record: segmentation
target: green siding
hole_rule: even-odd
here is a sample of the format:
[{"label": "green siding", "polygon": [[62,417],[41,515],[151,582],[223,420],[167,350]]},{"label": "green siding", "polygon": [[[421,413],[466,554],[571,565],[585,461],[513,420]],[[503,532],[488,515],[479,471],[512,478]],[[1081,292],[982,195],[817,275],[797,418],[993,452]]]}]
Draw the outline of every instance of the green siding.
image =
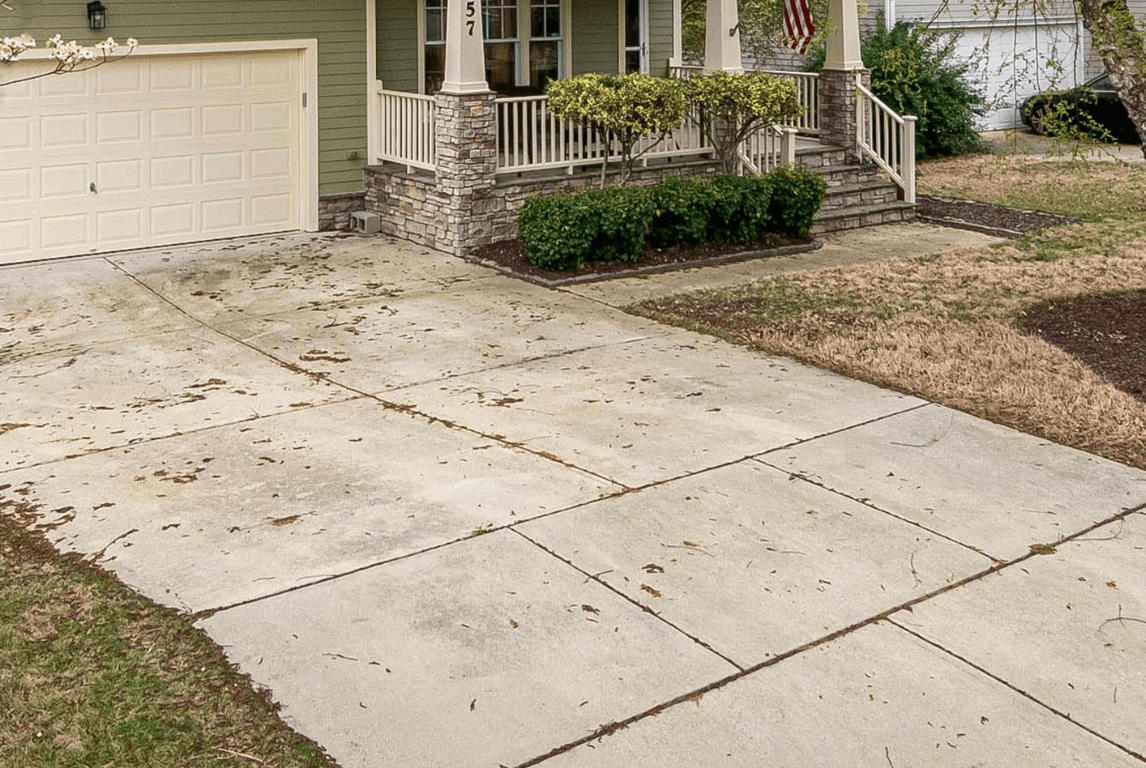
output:
[{"label": "green siding", "polygon": [[617,72],[619,68],[619,33],[617,0],[572,0],[572,76],[592,72]]},{"label": "green siding", "polygon": [[417,28],[418,0],[377,0],[378,75],[386,89],[416,93],[419,89],[418,76],[418,58],[420,54]]},{"label": "green siding", "polygon": [[319,181],[321,194],[359,190],[362,186],[361,161],[348,161],[345,153],[355,149],[361,158],[366,156],[366,9],[364,0],[229,0],[198,0],[193,3],[157,0],[117,0],[108,3],[108,28],[97,33],[87,28],[85,3],[74,0],[18,0],[15,13],[0,11],[0,34],[8,35],[28,32],[41,41],[55,33],[89,44],[110,35],[120,41],[133,36],[145,44],[180,44],[246,40],[318,39]]},{"label": "green siding", "polygon": [[668,70],[668,61],[673,55],[673,0],[648,0],[649,30],[649,70],[651,74],[659,76],[667,76]]}]

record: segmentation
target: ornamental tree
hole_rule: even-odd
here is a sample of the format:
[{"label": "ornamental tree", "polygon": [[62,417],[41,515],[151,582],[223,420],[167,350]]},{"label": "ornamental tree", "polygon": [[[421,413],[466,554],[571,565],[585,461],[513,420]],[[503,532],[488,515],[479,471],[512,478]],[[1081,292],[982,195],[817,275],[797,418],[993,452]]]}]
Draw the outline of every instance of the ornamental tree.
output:
[{"label": "ornamental tree", "polygon": [[[559,119],[589,123],[603,137],[605,148],[600,186],[605,187],[606,169],[614,140],[619,147],[622,164],[620,183],[625,183],[631,175],[634,162],[652,149],[682,123],[686,107],[683,84],[676,80],[653,77],[640,72],[622,75],[602,74],[587,74],[568,79],[551,81],[546,89],[549,110]],[[646,138],[638,151],[637,144]]]},{"label": "ornamental tree", "polygon": [[[123,58],[132,53],[138,45],[136,38],[129,38],[123,46],[110,37],[92,46],[82,46],[74,40],[65,42],[58,34],[45,41],[50,60],[54,62],[54,68],[25,77],[12,80],[0,81],[0,87],[56,75],[60,75],[78,71],[86,71]],[[36,41],[27,34],[16,38],[8,37],[0,38],[0,63],[11,63],[28,50],[36,47]],[[115,51],[126,49],[121,55],[115,57]]]},{"label": "ornamental tree", "polygon": [[792,80],[779,78],[760,72],[733,74],[723,71],[716,71],[707,74],[693,76],[686,84],[687,97],[690,104],[698,108],[701,127],[714,149],[722,171],[725,175],[736,173],[739,165],[739,152],[742,145],[753,132],[762,128],[794,119],[802,115],[804,110],[799,101],[795,84]]}]

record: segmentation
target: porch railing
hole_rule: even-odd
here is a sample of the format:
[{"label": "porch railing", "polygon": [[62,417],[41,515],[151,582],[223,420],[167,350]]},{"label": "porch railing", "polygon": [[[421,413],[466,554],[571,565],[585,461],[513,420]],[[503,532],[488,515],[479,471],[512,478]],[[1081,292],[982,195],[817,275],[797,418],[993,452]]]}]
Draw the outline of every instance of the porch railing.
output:
[{"label": "porch railing", "polygon": [[414,168],[434,170],[436,161],[435,121],[436,113],[436,100],[430,96],[379,89],[376,93],[378,115],[381,135],[378,147],[378,159],[406,165],[408,171]]},{"label": "porch railing", "polygon": [[[818,134],[820,129],[819,108],[818,73],[780,70],[757,70],[774,76],[793,80],[796,86],[799,102],[804,108],[804,115],[784,125],[806,134]],[[696,74],[703,72],[703,65],[674,65],[669,67],[669,76],[686,81]]]},{"label": "porch railing", "polygon": [[800,132],[810,134],[818,134],[820,130],[819,109],[819,74],[815,72],[806,72],[771,70],[758,70],[768,74],[779,77],[793,80],[796,86],[799,102],[804,108],[804,114],[787,124]]},{"label": "porch railing", "polygon": [[795,128],[770,125],[751,133],[740,149],[740,160],[748,171],[757,175],[765,174],[779,167],[795,165],[796,136],[797,132]]},{"label": "porch railing", "polygon": [[902,189],[904,201],[914,204],[916,195],[915,185],[916,117],[898,115],[880,100],[857,77],[856,84],[857,132],[856,141],[861,152],[872,160],[890,176]]},{"label": "porch railing", "polygon": [[[579,122],[558,120],[549,110],[546,96],[496,98],[497,146],[497,168],[499,173],[564,168],[570,173],[575,166],[600,163],[605,159],[606,145],[604,136],[591,127]],[[648,149],[641,161],[659,157],[677,157],[708,154],[712,151],[695,117],[687,116],[681,126],[658,144],[655,136],[642,137],[634,148],[635,153]],[[620,159],[619,149],[615,141],[608,151],[611,159]]]}]

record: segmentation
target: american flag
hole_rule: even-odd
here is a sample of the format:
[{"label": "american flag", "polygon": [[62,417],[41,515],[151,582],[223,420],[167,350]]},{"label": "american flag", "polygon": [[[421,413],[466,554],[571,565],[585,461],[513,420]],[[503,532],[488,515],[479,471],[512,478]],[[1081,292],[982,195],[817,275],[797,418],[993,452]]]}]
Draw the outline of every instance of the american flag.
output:
[{"label": "american flag", "polygon": [[816,31],[811,12],[809,0],[784,0],[783,11],[783,26],[784,30],[783,41],[794,50],[801,54],[806,53],[808,46]]}]

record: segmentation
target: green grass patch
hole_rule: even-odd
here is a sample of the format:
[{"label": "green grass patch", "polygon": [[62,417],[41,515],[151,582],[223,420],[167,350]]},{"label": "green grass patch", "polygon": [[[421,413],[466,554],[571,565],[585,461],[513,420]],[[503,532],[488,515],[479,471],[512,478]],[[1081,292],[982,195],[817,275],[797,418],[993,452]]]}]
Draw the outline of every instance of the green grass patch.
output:
[{"label": "green grass patch", "polygon": [[4,768],[143,768],[233,768],[259,766],[286,768],[329,768],[333,765],[314,744],[287,728],[275,714],[275,706],[227,662],[222,651],[183,614],[156,605],[128,589],[109,574],[72,556],[60,556],[39,533],[29,533],[0,510],[0,765]]}]

